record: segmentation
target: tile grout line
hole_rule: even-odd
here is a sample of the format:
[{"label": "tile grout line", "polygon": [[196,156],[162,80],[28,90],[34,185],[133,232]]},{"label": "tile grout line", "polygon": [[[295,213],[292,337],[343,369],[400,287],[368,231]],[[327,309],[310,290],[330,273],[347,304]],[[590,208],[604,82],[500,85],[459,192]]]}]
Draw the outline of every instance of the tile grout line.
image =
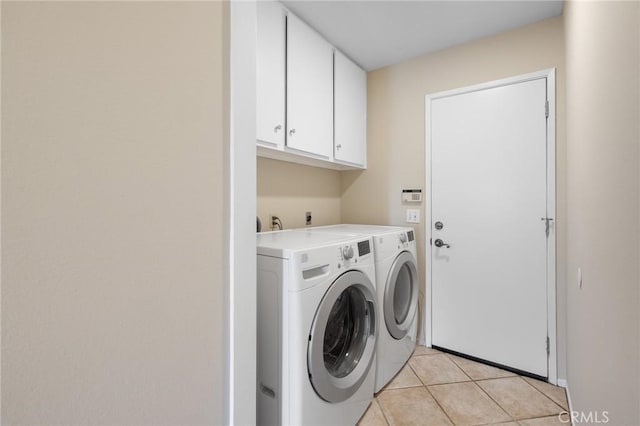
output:
[{"label": "tile grout line", "polygon": [[[433,399],[451,423],[455,425],[451,420],[448,415],[428,389],[420,377],[411,366],[410,361],[413,358],[424,356],[437,355],[442,353],[436,351],[435,353],[415,355],[411,355],[409,359],[406,364],[412,372],[416,377],[420,383],[420,385],[395,388],[386,389],[386,386],[381,389],[378,395],[386,391],[392,391],[405,389],[418,388],[422,387],[426,389],[428,393]],[[385,411],[379,403],[376,395],[374,395],[374,400],[380,410],[387,425],[390,426],[391,424]]]},{"label": "tile grout line", "polygon": [[[481,392],[485,394],[492,401],[508,416],[514,421],[519,424],[519,423],[515,417],[505,408],[486,391],[479,385],[477,384],[475,380],[473,382]],[[492,379],[486,379],[489,380],[494,380]]]},{"label": "tile grout line", "polygon": [[[517,422],[514,416],[507,410],[497,401],[490,395],[479,385],[475,382],[482,380],[476,380],[472,378],[464,370],[462,366],[457,363],[455,359],[454,360],[450,354],[446,354],[449,359],[463,371],[470,378],[472,383],[476,385],[476,387],[492,401],[512,420]],[[492,379],[486,379],[489,380],[494,380]]]},{"label": "tile grout line", "polygon": [[521,377],[524,382],[532,388],[534,389],[545,397],[562,410],[560,411],[562,412],[566,412],[567,410],[543,392],[532,385],[525,379],[521,376],[518,377]]},{"label": "tile grout line", "polygon": [[473,382],[474,380],[461,366],[456,363],[454,359],[452,359],[449,355],[445,353],[445,355],[449,361],[453,363],[459,370],[463,372],[463,374],[469,378],[470,379],[468,380]]},{"label": "tile grout line", "polygon": [[[566,409],[563,407],[544,392],[541,390],[532,385],[528,380],[522,376],[519,377],[523,377],[523,380],[529,385],[549,399],[555,404],[559,406],[560,408],[566,412],[568,412],[568,408]],[[565,396],[565,400],[567,398],[566,389],[560,387],[549,383],[541,382],[551,386],[555,386],[563,390]],[[534,380],[536,379],[531,379]],[[568,405],[568,400],[567,403]]]},{"label": "tile grout line", "polygon": [[423,386],[434,401],[441,410],[445,415],[447,419],[451,422],[452,425],[456,425],[456,424],[452,419],[444,408],[430,390],[428,386],[426,385]]},{"label": "tile grout line", "polygon": [[[511,421],[518,422],[513,415],[512,415],[501,405],[485,391],[482,387],[477,384],[475,380],[471,380],[471,384],[472,383],[484,394],[493,402],[495,403],[497,407],[501,410],[509,417]],[[439,386],[451,384],[464,383],[470,383],[468,382],[452,382],[454,383],[450,383],[434,385],[432,386]],[[482,425],[486,425],[493,424],[494,423],[486,423]],[[491,379],[485,379],[488,380],[493,380]],[[435,395],[434,398],[435,400]]]},{"label": "tile grout line", "polygon": [[456,359],[457,357],[459,361],[465,360],[474,363],[479,364],[484,367],[489,367],[487,368],[498,370],[503,372],[510,374],[506,376],[490,377],[483,379],[470,379],[473,381],[485,380],[503,378],[516,377],[520,377],[519,375],[497,367],[495,367],[475,361],[471,360],[467,360],[452,354],[445,353],[449,359],[455,363],[458,367],[466,373],[462,365]]},{"label": "tile grout line", "polygon": [[[565,411],[567,410],[559,404],[546,394],[542,391],[538,389],[527,381],[524,377],[520,375],[514,374],[513,376],[501,377],[488,378],[482,379],[472,379],[473,383],[484,381],[502,379],[517,377],[519,378],[536,391],[541,394],[547,399],[562,410]],[[514,417],[487,392],[479,385],[477,385],[482,391],[484,393],[493,401],[508,415],[515,421],[518,421]],[[462,366],[458,364],[451,354],[445,353],[446,356],[453,362],[466,374],[470,377],[466,372]],[[521,419],[522,420],[537,418],[550,417],[548,416],[543,416],[541,417],[536,417]],[[506,371],[496,367],[492,367],[502,371]]]},{"label": "tile grout line", "polygon": [[[442,409],[437,401],[429,391],[426,385],[423,384],[419,386],[414,386],[406,388],[397,388],[385,390],[380,390],[379,394],[383,392],[392,393],[408,389],[413,389],[422,387],[423,388],[427,388],[426,390],[436,403],[441,409],[447,418],[450,420],[449,417],[443,409]],[[392,424],[388,419],[385,413],[380,404],[378,404],[383,415],[385,420],[389,426]],[[374,396],[374,397],[375,398],[377,403],[377,396]],[[452,422],[453,426],[454,425],[456,424]]]},{"label": "tile grout line", "polygon": [[[552,417],[554,415],[545,415],[533,417],[528,417],[517,419],[513,416],[496,400],[486,391],[479,385],[477,385],[480,389],[502,409],[510,416],[511,416],[513,420],[519,423],[520,420],[528,420],[540,418]],[[547,396],[543,393],[531,385],[525,380],[521,376],[517,376],[507,377],[482,379],[477,381],[478,382],[496,380],[505,379],[509,379],[515,377],[519,378],[533,388],[538,392],[542,394],[553,403],[564,411],[564,408],[561,407]],[[476,381],[473,382],[477,384]]]},{"label": "tile grout line", "polygon": [[[527,381],[523,376],[515,374],[511,376],[503,377],[491,377],[480,379],[473,379],[464,369],[451,355],[444,352],[434,352],[434,353],[414,355],[410,358],[417,358],[422,356],[426,356],[442,354],[446,356],[463,374],[469,378],[469,381],[440,383],[429,385],[425,384],[422,379],[413,368],[408,361],[409,367],[431,396],[450,421],[455,424],[428,387],[431,386],[444,385],[460,383],[466,383],[470,382],[475,384],[477,388],[492,401],[514,422],[519,423],[520,420],[527,420],[547,418],[557,417],[559,413],[566,412],[566,409],[541,390],[537,388]],[[554,415],[544,415],[519,419],[510,414],[508,410],[505,408],[484,389],[477,382],[504,379],[518,377],[519,378],[538,393],[541,394],[555,406],[561,410],[558,414]]]},{"label": "tile grout line", "polygon": [[[535,417],[523,419],[521,419],[521,421],[536,420],[540,419],[559,418],[559,415],[544,415],[546,416]],[[518,423],[520,422],[518,421],[517,421]]]},{"label": "tile grout line", "polygon": [[391,424],[388,419],[384,411],[381,406],[378,402],[377,397],[374,396],[374,402],[378,405],[378,409],[379,409],[387,426],[390,426]]},{"label": "tile grout line", "polygon": [[[458,367],[458,368],[468,379],[468,380],[439,383],[434,383],[430,385],[433,385],[447,384],[462,383],[473,382],[473,378],[472,380],[462,369]],[[413,368],[408,361],[409,366],[420,382],[421,382],[422,386],[429,386],[428,384],[424,383],[424,382],[420,376]]]},{"label": "tile grout line", "polygon": [[409,362],[408,361],[409,367],[411,370],[422,384],[422,385],[434,401],[438,407],[439,407],[446,417],[451,423],[452,425],[456,425],[456,424],[452,419],[429,389],[427,385],[425,384],[424,383],[420,377],[415,371]]},{"label": "tile grout line", "polygon": [[[425,387],[421,379],[415,372],[411,366],[409,362],[411,358],[419,356],[434,355],[432,354],[428,354],[414,355],[412,354],[409,358],[406,363],[409,367],[413,374],[419,379],[420,385],[415,386],[411,386],[404,388],[398,388],[386,389],[386,386],[381,389],[378,393],[378,395],[385,391],[389,391],[401,389],[406,389],[416,387]],[[387,426],[391,426],[391,423],[382,407],[378,402],[378,398],[375,394],[373,400],[377,404],[380,411]]]},{"label": "tile grout line", "polygon": [[[470,377],[459,364],[457,364],[455,360],[446,353],[442,353],[447,356],[447,358],[457,366],[470,380],[476,387],[492,401],[496,404],[496,406],[506,414],[509,418],[517,423],[519,423],[511,413],[507,410],[497,401],[490,395],[479,385],[475,382],[482,380],[476,380]],[[493,379],[484,379],[487,380],[495,380]]]},{"label": "tile grout line", "polygon": [[495,378],[490,378],[474,381],[478,387],[484,393],[502,409],[508,415],[516,422],[519,424],[519,420],[527,420],[525,419],[518,419],[513,415],[495,399],[483,388],[478,384],[476,382],[495,380],[510,378],[515,377],[521,377],[519,376],[511,376],[513,377]]},{"label": "tile grout line", "polygon": [[[473,383],[479,388],[482,393],[486,394],[489,399],[495,403],[498,408],[512,420],[517,422],[513,416],[503,407],[489,395],[478,385],[476,384],[476,380],[471,377],[464,369],[461,365],[457,363],[455,359],[454,359],[448,353],[442,352],[440,353],[444,355],[470,380],[464,381],[457,381],[445,383],[433,384],[431,386],[447,385],[451,384],[466,383]],[[425,385],[429,391],[440,407],[440,404],[430,390],[429,385]],[[455,422],[451,422],[455,425]],[[491,424],[490,422],[485,424]],[[445,409],[441,407],[444,410]]]},{"label": "tile grout line", "polygon": [[[529,382],[525,376],[516,375],[505,377],[488,377],[480,379],[473,379],[464,369],[460,364],[448,354],[440,352],[436,352],[427,354],[412,355],[407,362],[410,371],[418,380],[420,384],[389,389],[382,388],[378,395],[385,391],[396,391],[423,387],[427,392],[447,419],[453,425],[457,425],[432,392],[429,386],[438,386],[462,383],[472,383],[492,402],[509,417],[510,421],[521,425],[521,421],[535,420],[540,419],[556,419],[562,413],[567,410],[544,392]],[[559,413],[538,415],[530,417],[516,418],[484,389],[478,383],[513,378],[516,377],[525,382],[529,387],[534,389],[536,394],[541,394],[557,408],[560,409]],[[424,356],[437,355],[444,354],[449,361],[461,371],[469,379],[461,382],[457,381],[427,385],[417,373],[409,361],[413,358],[418,358]],[[372,402],[377,405],[377,407],[381,414],[386,426],[391,426],[392,424],[387,414],[380,403],[377,396],[375,394]],[[486,426],[493,423],[480,423],[475,426]]]},{"label": "tile grout line", "polygon": [[414,358],[426,356],[442,355],[446,355],[445,353],[441,352],[436,352],[438,353],[419,354],[413,355],[408,359]]}]

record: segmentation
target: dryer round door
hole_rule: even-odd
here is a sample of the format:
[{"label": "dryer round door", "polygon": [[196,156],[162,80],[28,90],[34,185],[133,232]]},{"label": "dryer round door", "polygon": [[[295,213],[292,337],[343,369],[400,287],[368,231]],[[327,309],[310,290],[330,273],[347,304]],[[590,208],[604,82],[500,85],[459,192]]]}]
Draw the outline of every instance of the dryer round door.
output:
[{"label": "dryer round door", "polygon": [[334,281],[325,294],[316,312],[310,333],[308,349],[308,367],[311,384],[318,395],[327,402],[334,403],[345,401],[358,391],[368,374],[374,359],[377,334],[377,306],[374,286],[365,274],[355,269],[343,274]]},{"label": "dryer round door", "polygon": [[403,251],[396,258],[392,265],[385,284],[383,304],[383,310],[384,318],[387,329],[392,337],[399,340],[406,336],[413,322],[417,310],[419,282],[415,257],[409,251]]}]

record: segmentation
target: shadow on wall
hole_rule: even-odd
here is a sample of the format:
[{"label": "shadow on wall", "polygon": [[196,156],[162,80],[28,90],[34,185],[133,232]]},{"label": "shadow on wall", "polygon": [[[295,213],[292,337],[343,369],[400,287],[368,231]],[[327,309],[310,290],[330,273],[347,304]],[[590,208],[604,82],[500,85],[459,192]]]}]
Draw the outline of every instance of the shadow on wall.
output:
[{"label": "shadow on wall", "polygon": [[349,191],[352,186],[367,170],[357,170],[355,171],[345,171],[341,172],[341,195],[344,195],[344,193]]},{"label": "shadow on wall", "polygon": [[312,226],[336,224],[341,223],[341,172],[332,170],[258,157],[257,162],[257,214],[262,222],[262,231],[272,231],[270,215],[278,215],[285,229],[306,227],[306,212],[311,212]]}]

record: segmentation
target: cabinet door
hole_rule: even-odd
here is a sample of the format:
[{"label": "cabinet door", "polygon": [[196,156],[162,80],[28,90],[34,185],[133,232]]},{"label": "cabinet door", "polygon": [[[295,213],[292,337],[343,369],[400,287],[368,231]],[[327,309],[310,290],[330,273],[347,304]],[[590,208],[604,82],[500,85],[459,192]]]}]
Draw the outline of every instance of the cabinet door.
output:
[{"label": "cabinet door", "polygon": [[286,146],[290,148],[331,159],[333,151],[333,47],[317,33],[296,17],[289,13],[287,20],[287,133]]},{"label": "cabinet door", "polygon": [[335,55],[335,89],[334,93],[335,99],[335,146],[334,156],[335,160],[342,161],[362,166],[366,166],[366,73],[354,63],[341,53],[336,50]]},{"label": "cabinet door", "polygon": [[259,1],[257,5],[257,44],[256,71],[257,75],[256,86],[257,101],[256,108],[256,129],[258,141],[268,146],[283,147],[285,139],[285,13],[279,2],[267,1]]}]

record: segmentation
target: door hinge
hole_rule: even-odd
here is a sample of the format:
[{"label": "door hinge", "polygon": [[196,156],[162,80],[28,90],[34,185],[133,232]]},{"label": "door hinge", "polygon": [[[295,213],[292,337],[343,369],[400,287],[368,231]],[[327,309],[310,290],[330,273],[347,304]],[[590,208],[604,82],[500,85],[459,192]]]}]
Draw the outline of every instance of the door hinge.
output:
[{"label": "door hinge", "polygon": [[547,335],[546,342],[546,349],[547,355],[550,355],[550,340],[548,336]]},{"label": "door hinge", "polygon": [[545,117],[548,118],[549,116],[549,103],[548,99],[545,103]]},{"label": "door hinge", "polygon": [[546,222],[545,225],[545,233],[547,238],[549,237],[550,231],[550,222],[551,222],[555,219],[551,218],[544,217],[540,219]]}]

